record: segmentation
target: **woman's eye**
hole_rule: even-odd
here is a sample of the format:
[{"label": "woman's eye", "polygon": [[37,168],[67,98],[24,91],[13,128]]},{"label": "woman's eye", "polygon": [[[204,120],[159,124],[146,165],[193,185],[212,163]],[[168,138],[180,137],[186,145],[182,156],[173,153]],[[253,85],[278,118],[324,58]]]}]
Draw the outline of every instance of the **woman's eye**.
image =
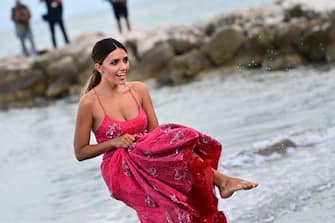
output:
[{"label": "woman's eye", "polygon": [[125,57],[123,60],[124,63],[127,63],[128,61],[128,57]]},{"label": "woman's eye", "polygon": [[115,65],[117,65],[119,60],[112,60],[110,64]]}]

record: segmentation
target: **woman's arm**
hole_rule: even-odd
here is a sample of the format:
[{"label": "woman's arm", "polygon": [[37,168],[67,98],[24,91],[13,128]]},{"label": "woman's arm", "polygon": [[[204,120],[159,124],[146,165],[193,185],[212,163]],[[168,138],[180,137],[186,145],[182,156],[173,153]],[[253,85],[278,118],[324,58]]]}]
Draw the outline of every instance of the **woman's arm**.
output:
[{"label": "woman's arm", "polygon": [[84,160],[93,158],[111,150],[122,147],[126,148],[135,140],[134,136],[127,134],[121,136],[98,144],[93,144],[95,145],[90,144],[90,135],[92,127],[93,121],[93,110],[94,100],[91,99],[89,95],[84,95],[79,104],[77,115],[75,130],[74,137],[74,149],[75,155],[78,161],[82,161]]},{"label": "woman's arm", "polygon": [[159,124],[156,113],[154,109],[151,97],[149,92],[148,89],[144,83],[140,82],[133,82],[133,84],[135,91],[139,94],[143,108],[147,115],[148,119],[148,130],[149,132],[155,129]]}]

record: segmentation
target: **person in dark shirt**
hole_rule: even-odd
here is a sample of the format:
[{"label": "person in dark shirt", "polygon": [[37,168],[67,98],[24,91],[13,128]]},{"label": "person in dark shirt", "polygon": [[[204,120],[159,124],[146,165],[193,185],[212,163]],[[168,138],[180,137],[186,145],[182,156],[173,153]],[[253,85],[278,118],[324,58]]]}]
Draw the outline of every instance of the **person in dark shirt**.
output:
[{"label": "person in dark shirt", "polygon": [[119,33],[122,33],[121,17],[123,17],[125,20],[128,31],[131,31],[131,27],[130,22],[128,17],[127,0],[108,0],[106,1],[110,2],[113,8],[114,14],[115,17],[117,22],[117,26]]},{"label": "person in dark shirt", "polygon": [[40,0],[40,2],[45,2],[46,4],[47,10],[47,14],[46,14],[42,16],[45,21],[48,22],[50,30],[52,41],[54,48],[57,48],[57,43],[55,33],[55,28],[56,24],[58,24],[62,32],[64,39],[65,43],[69,43],[70,42],[64,25],[63,18],[63,9],[62,0]]}]

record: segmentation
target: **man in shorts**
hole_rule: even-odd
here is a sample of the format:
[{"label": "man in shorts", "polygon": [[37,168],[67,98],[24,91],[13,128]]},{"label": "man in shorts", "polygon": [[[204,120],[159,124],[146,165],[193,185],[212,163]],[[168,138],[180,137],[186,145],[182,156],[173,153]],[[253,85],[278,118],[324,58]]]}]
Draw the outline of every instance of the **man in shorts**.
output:
[{"label": "man in shorts", "polygon": [[113,8],[114,14],[117,21],[117,26],[119,33],[122,33],[121,17],[123,17],[125,20],[128,31],[131,31],[131,27],[128,16],[127,1],[128,0],[108,0],[106,1],[110,2]]}]

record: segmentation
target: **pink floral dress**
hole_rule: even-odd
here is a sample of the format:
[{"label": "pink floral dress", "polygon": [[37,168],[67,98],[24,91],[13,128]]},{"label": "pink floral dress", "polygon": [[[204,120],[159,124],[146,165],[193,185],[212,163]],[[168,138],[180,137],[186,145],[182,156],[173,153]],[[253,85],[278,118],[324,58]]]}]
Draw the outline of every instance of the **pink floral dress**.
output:
[{"label": "pink floral dress", "polygon": [[[147,133],[147,115],[130,90],[131,94],[138,105],[138,114],[135,118],[125,121],[118,121],[107,115],[98,95],[97,96],[100,104],[105,113],[104,120],[94,132],[98,143],[120,136],[126,133],[136,135],[136,140],[128,149],[120,148],[104,153],[101,165],[101,172],[104,180],[112,196],[136,210],[141,223],[198,223],[202,222],[211,223],[227,223],[225,215],[217,209],[218,201],[214,193],[214,178],[212,168],[217,168],[221,150],[221,146],[219,142],[191,128],[176,124],[169,124],[161,125],[151,132]],[[193,151],[197,152],[203,160],[192,158]]]}]

